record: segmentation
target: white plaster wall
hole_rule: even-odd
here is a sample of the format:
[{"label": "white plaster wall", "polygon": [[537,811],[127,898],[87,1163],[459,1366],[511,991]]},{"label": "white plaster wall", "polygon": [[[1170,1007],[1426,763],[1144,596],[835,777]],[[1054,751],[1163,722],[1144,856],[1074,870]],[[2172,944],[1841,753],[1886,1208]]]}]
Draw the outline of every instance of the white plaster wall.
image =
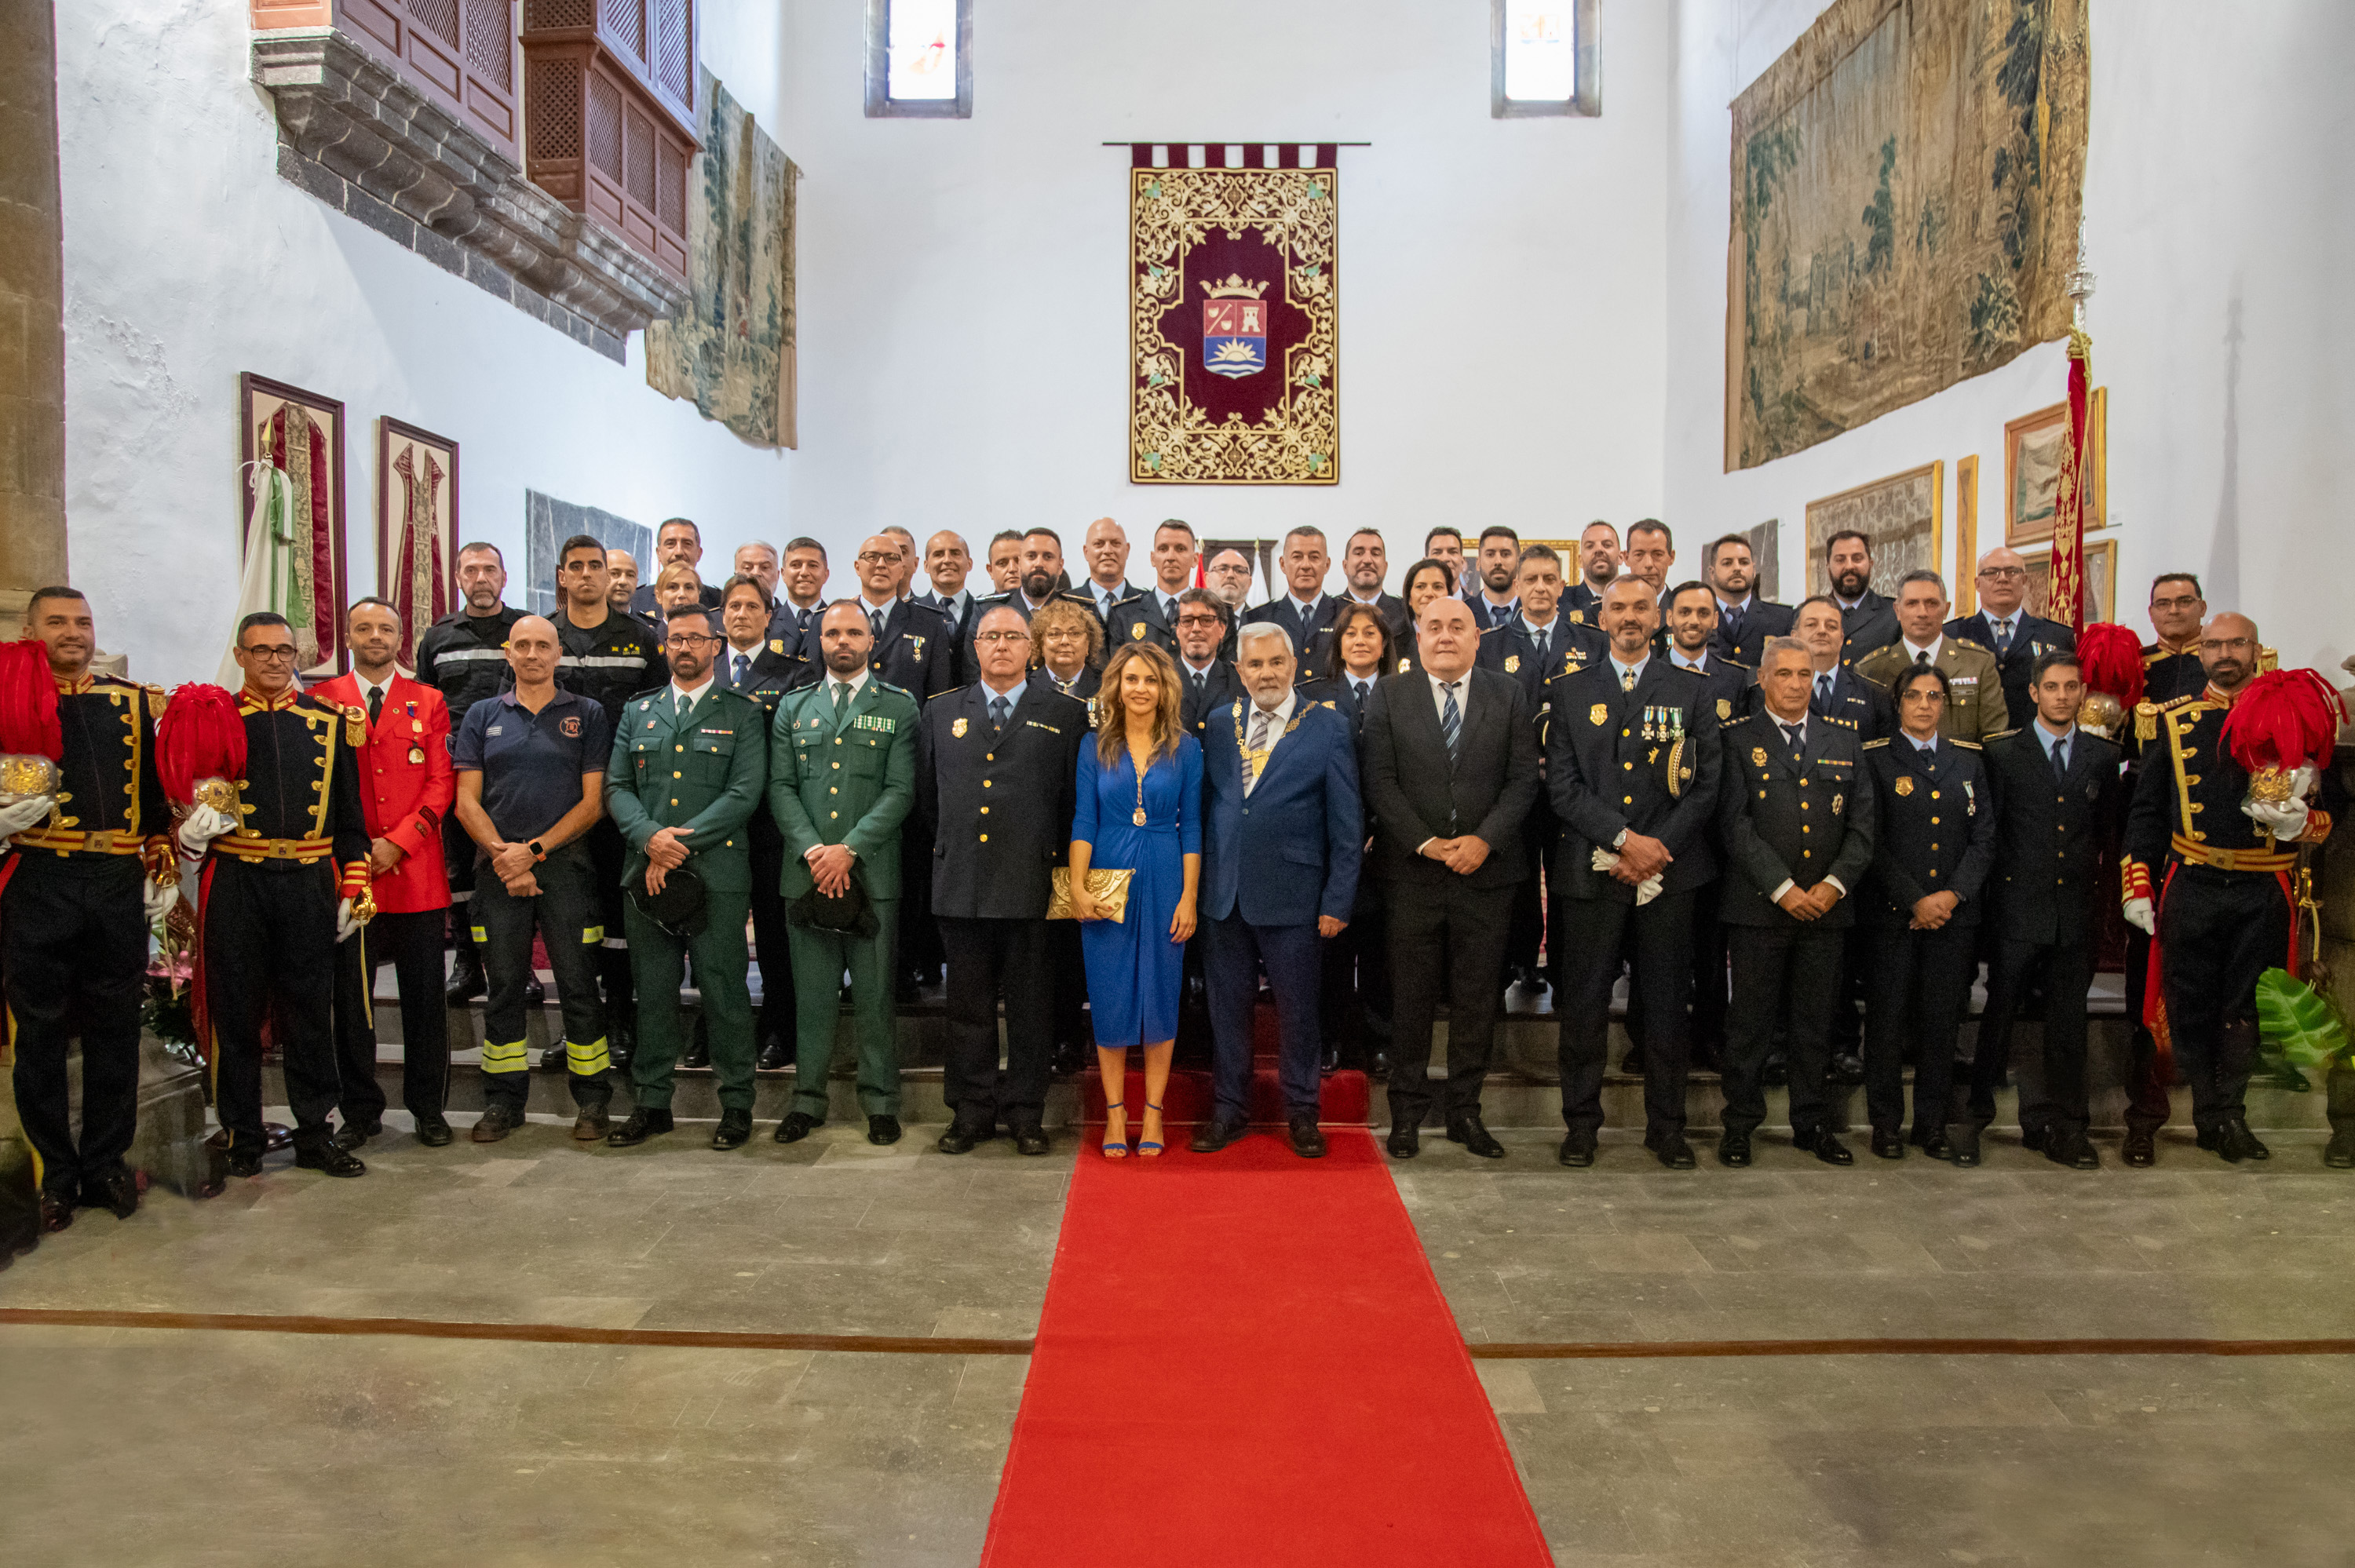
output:
[{"label": "white plaster wall", "polygon": [[[2338,483],[2355,403],[2355,317],[2344,297],[2345,260],[2355,234],[2355,102],[2340,78],[2355,49],[2355,10],[2339,0],[2092,0],[2092,123],[2085,196],[2088,257],[2099,284],[2089,312],[2096,383],[2108,387],[2108,491],[2119,558],[2119,618],[2147,635],[2147,586],[2161,569],[2200,571],[2211,606],[2249,610],[2287,662],[2335,671],[2355,640],[2342,586],[2351,550]],[[1799,580],[1806,502],[1939,457],[1948,461],[1947,516],[1953,516],[1955,459],[1978,454],[1980,547],[2002,535],[2003,423],[2064,397],[2067,362],[2059,343],[1796,455],[1736,474],[1722,471],[1730,104],[1821,12],[1817,0],[1680,0],[1677,12],[1670,165],[1666,497],[1681,545],[1774,516],[1782,520],[1785,598]]]},{"label": "white plaster wall", "polygon": [[[885,523],[959,527],[977,543],[1000,528],[1046,523],[1064,533],[1070,557],[1089,518],[1111,514],[1141,540],[1155,519],[1179,514],[1210,535],[1272,535],[1306,520],[1335,539],[1363,524],[1386,531],[1394,577],[1412,561],[1428,525],[1507,521],[1529,533],[1572,532],[1597,514],[1625,520],[1656,510],[1660,497],[1668,10],[1649,3],[1605,6],[1604,117],[1503,121],[1489,118],[1488,0],[1202,0],[1179,7],[1086,0],[985,0],[975,8],[975,110],[970,121],[868,120],[861,111],[862,6],[851,0],[796,0],[785,48],[783,144],[801,165],[802,450],[787,478],[797,524],[844,539]],[[1340,154],[1341,483],[1330,488],[1132,485],[1126,482],[1125,149],[1103,141],[1371,141]]]},{"label": "white plaster wall", "polygon": [[[72,0],[57,7],[66,292],[69,546],[74,580],[92,596],[104,645],[129,652],[134,674],[155,682],[212,677],[235,602],[239,543],[237,375],[250,370],[344,399],[347,413],[349,583],[354,595],[374,591],[375,420],[389,414],[459,440],[464,535],[499,543],[520,577],[524,493],[528,487],[651,523],[676,513],[698,517],[713,546],[705,570],[724,572],[728,543],[785,529],[787,453],[759,450],[645,385],[641,334],[620,366],[325,206],[276,175],[273,120],[266,98],[249,81],[249,29],[242,0]],[[740,5],[706,22],[705,55],[724,52],[729,86],[766,123],[773,124],[782,19],[775,5]]]}]

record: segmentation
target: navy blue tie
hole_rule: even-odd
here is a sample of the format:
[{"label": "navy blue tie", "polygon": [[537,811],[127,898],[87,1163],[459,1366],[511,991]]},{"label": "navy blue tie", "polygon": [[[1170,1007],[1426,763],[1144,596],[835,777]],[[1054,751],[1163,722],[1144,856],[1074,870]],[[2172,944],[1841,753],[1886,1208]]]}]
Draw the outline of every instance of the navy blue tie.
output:
[{"label": "navy blue tie", "polygon": [[1002,731],[1008,713],[1008,701],[1004,695],[994,696],[989,705],[991,723],[994,731]]}]

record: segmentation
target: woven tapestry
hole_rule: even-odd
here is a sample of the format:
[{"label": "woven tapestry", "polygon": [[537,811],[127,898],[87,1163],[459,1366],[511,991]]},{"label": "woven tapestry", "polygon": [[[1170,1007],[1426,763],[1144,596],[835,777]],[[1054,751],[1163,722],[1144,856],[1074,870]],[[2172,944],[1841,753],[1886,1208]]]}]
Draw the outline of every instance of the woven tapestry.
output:
[{"label": "woven tapestry", "polygon": [[2086,0],[1835,0],[1802,37],[1732,104],[1726,431],[1728,470],[1750,468],[1801,450],[2005,363],[2034,344],[2065,336],[2072,323],[2067,282],[2076,261],[2088,113]]},{"label": "woven tapestry", "polygon": [[1243,144],[1235,158],[1227,145],[1135,145],[1131,175],[1131,318],[1130,478],[1139,483],[1333,484],[1339,478],[1337,396],[1337,146]]},{"label": "woven tapestry", "polygon": [[794,447],[795,341],[794,265],[794,189],[798,170],[709,70],[703,72],[700,176],[688,207],[690,302],[677,317],[653,322],[646,331],[648,384],[669,397],[693,400],[704,417],[722,423],[750,443],[766,447]]}]

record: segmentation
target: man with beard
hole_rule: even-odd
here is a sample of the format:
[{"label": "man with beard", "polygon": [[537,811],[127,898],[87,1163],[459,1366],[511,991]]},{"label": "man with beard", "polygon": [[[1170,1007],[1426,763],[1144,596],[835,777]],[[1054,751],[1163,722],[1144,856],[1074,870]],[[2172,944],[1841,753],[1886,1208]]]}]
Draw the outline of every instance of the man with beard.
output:
[{"label": "man with beard", "polygon": [[[1087,594],[1059,588],[1064,568],[1060,535],[1052,529],[1039,526],[1023,534],[1017,563],[1017,587],[976,602],[973,625],[977,629],[981,616],[1001,604],[1014,609],[1027,624],[1035,609],[1051,601],[1070,602],[1094,614],[1094,603]],[[977,652],[969,631],[963,649],[961,668],[978,669]]]},{"label": "man with beard", "polygon": [[1563,599],[1563,609],[1574,622],[1592,624],[1604,591],[1619,574],[1621,566],[1618,533],[1611,524],[1599,520],[1589,524],[1581,535],[1579,580],[1569,588]]},{"label": "man with beard", "polygon": [[[456,570],[463,608],[431,626],[417,645],[417,679],[442,694],[454,736],[474,703],[496,694],[506,684],[507,666],[505,648],[514,624],[525,612],[501,602],[506,580],[501,552],[489,543],[471,542],[459,547]],[[443,819],[444,859],[449,879],[453,961],[445,991],[446,1001],[454,1007],[484,993],[486,982],[482,960],[474,942],[468,907],[474,885],[474,846],[453,811]]]},{"label": "man with beard", "polygon": [[1484,631],[1510,624],[1519,614],[1519,599],[1515,586],[1519,568],[1521,550],[1518,535],[1512,528],[1500,524],[1485,526],[1478,539],[1476,569],[1481,591],[1471,601],[1477,625]]},{"label": "man with beard", "polygon": [[1842,611],[1845,641],[1843,660],[1851,663],[1898,640],[1900,633],[1893,602],[1870,588],[1873,569],[1869,539],[1861,532],[1842,529],[1827,541],[1827,572],[1832,597]]},{"label": "man with beard", "polygon": [[[1792,608],[1756,598],[1756,573],[1752,548],[1745,536],[1729,533],[1710,544],[1705,574],[1714,592],[1717,627],[1711,644],[1718,656],[1753,670],[1766,641],[1790,633],[1793,619]],[[1671,609],[1671,636],[1675,619]]]}]

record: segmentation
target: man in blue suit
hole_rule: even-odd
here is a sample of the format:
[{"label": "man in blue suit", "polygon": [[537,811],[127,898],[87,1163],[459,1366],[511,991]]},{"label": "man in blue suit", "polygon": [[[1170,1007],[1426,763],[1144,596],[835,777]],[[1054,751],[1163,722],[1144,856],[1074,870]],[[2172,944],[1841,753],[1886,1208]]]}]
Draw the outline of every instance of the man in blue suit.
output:
[{"label": "man in blue suit", "polygon": [[1318,1127],[1321,941],[1343,931],[1354,905],[1364,840],[1352,724],[1336,710],[1302,700],[1294,690],[1295,662],[1291,636],[1281,625],[1262,621],[1240,628],[1236,664],[1247,695],[1209,715],[1203,728],[1205,821],[1202,919],[1214,1052],[1214,1110],[1190,1141],[1194,1152],[1215,1152],[1241,1136],[1247,1125],[1257,971],[1263,963],[1275,999],[1280,1031],[1279,1075],[1292,1147],[1302,1158],[1320,1158],[1327,1146]]}]

